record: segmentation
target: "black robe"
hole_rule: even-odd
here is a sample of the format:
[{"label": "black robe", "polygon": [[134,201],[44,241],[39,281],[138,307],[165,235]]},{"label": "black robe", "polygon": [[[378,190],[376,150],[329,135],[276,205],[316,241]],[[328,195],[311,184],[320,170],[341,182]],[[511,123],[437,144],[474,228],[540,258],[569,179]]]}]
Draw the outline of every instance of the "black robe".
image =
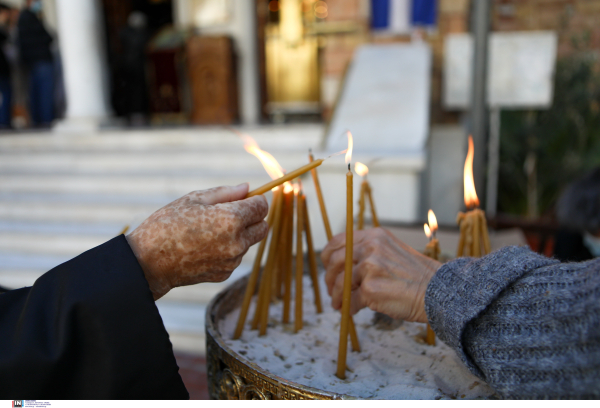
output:
[{"label": "black robe", "polygon": [[189,399],[188,394],[180,376],[170,341],[141,268],[123,234],[51,270],[39,278],[33,286],[0,294],[0,400],[31,399]]}]

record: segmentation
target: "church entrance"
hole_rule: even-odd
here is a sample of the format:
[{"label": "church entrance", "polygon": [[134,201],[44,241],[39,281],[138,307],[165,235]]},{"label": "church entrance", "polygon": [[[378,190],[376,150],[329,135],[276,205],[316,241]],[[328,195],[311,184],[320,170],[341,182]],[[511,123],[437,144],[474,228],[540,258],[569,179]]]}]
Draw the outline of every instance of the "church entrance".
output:
[{"label": "church entrance", "polygon": [[159,37],[168,35],[173,26],[173,7],[172,0],[102,0],[104,16],[111,89],[111,101],[112,107],[117,116],[128,118],[135,125],[149,124],[150,116],[157,113],[178,113],[182,110],[175,51],[156,53],[150,45]]}]

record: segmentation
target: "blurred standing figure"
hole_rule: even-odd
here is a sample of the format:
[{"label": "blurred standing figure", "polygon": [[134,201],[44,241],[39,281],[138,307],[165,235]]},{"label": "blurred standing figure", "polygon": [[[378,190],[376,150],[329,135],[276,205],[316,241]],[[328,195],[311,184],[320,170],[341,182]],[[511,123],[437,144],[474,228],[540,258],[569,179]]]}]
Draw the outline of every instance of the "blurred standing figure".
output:
[{"label": "blurred standing figure", "polygon": [[11,84],[11,72],[9,62],[4,50],[5,45],[9,38],[9,23],[11,11],[9,7],[1,3],[0,4],[0,129],[11,128],[12,87]]},{"label": "blurred standing figure", "polygon": [[53,41],[52,37],[45,28],[37,14],[41,12],[41,0],[27,0],[25,9],[21,12],[18,22],[18,30],[19,52],[23,63],[29,71],[30,109],[31,118],[34,126],[43,127],[49,127],[54,118],[54,70],[52,53],[50,47]]},{"label": "blurred standing figure", "polygon": [[564,262],[569,261],[577,262],[600,257],[600,168],[599,166],[579,179],[571,183],[562,194],[557,204],[557,217],[561,227],[556,237],[554,257]]},{"label": "blurred standing figure", "polygon": [[123,103],[124,111],[132,125],[144,125],[146,122],[146,116],[148,109],[148,102],[146,76],[146,45],[149,38],[146,27],[147,23],[145,15],[138,11],[133,11],[128,18],[128,25],[121,31],[120,36],[123,54],[121,68],[121,77],[124,99]]}]

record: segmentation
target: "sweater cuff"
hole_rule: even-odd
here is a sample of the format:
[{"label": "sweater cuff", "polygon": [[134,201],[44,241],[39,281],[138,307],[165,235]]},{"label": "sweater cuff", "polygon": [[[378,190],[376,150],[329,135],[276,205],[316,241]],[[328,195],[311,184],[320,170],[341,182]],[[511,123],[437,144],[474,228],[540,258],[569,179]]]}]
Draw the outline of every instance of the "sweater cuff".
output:
[{"label": "sweater cuff", "polygon": [[531,270],[559,262],[535,253],[526,247],[511,246],[503,248],[482,258],[459,258],[441,266],[428,285],[425,296],[425,309],[430,324],[438,337],[455,350],[467,367],[476,375],[483,376],[464,348],[463,334],[468,324],[487,308],[508,286]]}]

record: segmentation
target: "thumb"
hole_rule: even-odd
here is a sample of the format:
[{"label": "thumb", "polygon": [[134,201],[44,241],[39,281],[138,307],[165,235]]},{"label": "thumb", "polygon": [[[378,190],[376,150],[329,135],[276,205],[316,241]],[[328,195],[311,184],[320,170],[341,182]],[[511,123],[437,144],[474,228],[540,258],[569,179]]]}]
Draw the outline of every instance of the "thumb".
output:
[{"label": "thumb", "polygon": [[207,191],[202,198],[202,202],[207,205],[212,205],[216,204],[236,201],[244,199],[248,193],[249,189],[249,183],[243,183],[239,185],[234,187],[227,186],[223,186],[214,188]]}]

